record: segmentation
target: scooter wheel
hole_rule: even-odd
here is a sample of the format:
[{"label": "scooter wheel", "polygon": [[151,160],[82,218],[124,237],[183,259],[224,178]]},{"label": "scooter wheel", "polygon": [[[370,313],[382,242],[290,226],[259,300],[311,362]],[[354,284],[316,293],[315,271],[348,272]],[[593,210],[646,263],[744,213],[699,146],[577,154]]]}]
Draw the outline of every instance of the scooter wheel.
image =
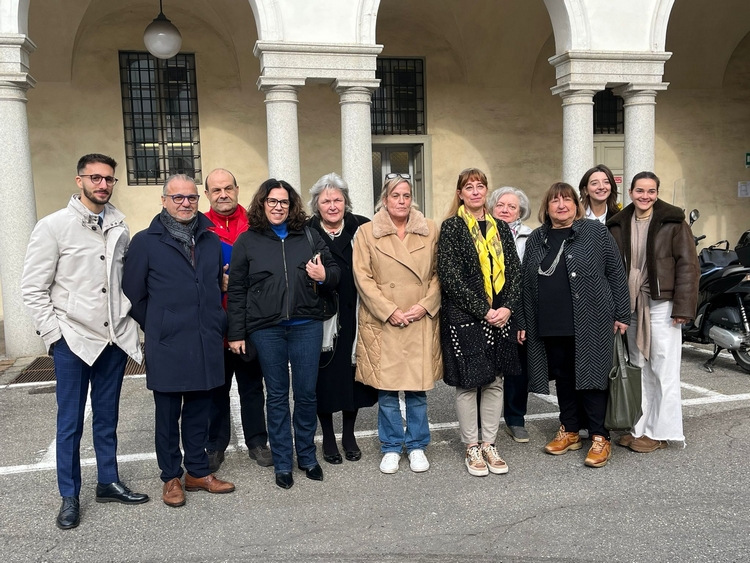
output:
[{"label": "scooter wheel", "polygon": [[742,348],[731,352],[738,365],[746,372],[750,373],[750,352],[747,347],[743,346]]}]

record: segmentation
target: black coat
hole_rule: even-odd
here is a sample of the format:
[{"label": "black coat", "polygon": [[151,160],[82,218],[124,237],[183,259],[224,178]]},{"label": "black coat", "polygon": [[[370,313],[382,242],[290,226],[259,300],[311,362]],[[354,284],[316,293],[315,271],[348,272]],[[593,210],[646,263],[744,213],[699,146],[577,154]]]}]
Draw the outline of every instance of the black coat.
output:
[{"label": "black coat", "polygon": [[442,224],[438,248],[438,276],[440,281],[442,302],[440,311],[441,339],[445,383],[452,386],[471,388],[489,384],[499,375],[514,375],[520,373],[514,316],[520,304],[520,265],[512,232],[504,221],[496,220],[503,250],[505,273],[505,284],[498,297],[501,306],[512,310],[511,320],[504,330],[491,325],[483,319],[491,307],[486,294],[478,255],[466,223],[461,217],[455,216],[445,220]]},{"label": "black coat", "polygon": [[[630,299],[623,265],[615,242],[605,226],[598,221],[580,219],[573,222],[571,235],[564,243],[565,264],[567,269],[573,306],[573,318],[575,337],[575,363],[576,389],[608,389],[608,373],[612,365],[614,321],[630,324]],[[548,364],[544,343],[538,332],[538,268],[549,251],[546,238],[551,225],[547,223],[538,228],[529,236],[522,266],[522,292],[523,314],[518,317],[519,327],[527,332],[529,392],[549,394]]]},{"label": "black coat", "polygon": [[122,289],[132,304],[130,314],[139,324],[145,334],[145,345],[147,388],[162,392],[182,392],[212,389],[224,384],[223,355],[223,340],[226,324],[221,295],[222,263],[221,244],[217,235],[206,229],[214,224],[200,212],[195,239],[195,268],[190,262],[183,246],[170,235],[157,215],[146,230],[140,232],[133,237],[126,255],[123,271]]},{"label": "black coat", "polygon": [[370,221],[367,217],[347,213],[344,218],[344,227],[342,233],[333,240],[327,235],[316,216],[311,219],[309,225],[320,233],[322,240],[326,243],[341,271],[341,276],[337,289],[339,300],[339,322],[340,328],[333,352],[325,352],[321,354],[317,386],[318,412],[331,413],[345,410],[350,411],[374,405],[377,401],[377,390],[354,380],[356,367],[352,365],[351,358],[356,335],[357,292],[352,271],[352,240],[359,226]]},{"label": "black coat", "polygon": [[251,226],[249,230],[241,234],[233,246],[230,267],[231,274],[227,295],[228,337],[229,342],[243,340],[252,332],[275,325],[284,320],[299,319],[324,320],[324,302],[318,293],[335,289],[340,279],[340,269],[318,232],[311,229],[315,251],[320,254],[327,275],[322,285],[314,281],[307,275],[305,265],[313,256],[313,251],[304,230],[289,230],[287,238],[282,241],[270,227],[260,230]]}]

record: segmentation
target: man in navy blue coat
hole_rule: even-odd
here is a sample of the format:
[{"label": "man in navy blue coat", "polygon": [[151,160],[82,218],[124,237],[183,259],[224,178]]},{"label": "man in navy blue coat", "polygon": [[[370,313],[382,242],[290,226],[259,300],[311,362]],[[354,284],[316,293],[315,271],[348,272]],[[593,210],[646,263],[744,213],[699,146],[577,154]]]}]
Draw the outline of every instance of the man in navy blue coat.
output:
[{"label": "man in navy blue coat", "polygon": [[[226,318],[221,301],[223,270],[221,246],[218,236],[207,229],[214,224],[198,210],[199,197],[195,180],[179,173],[168,178],[163,188],[161,213],[154,218],[148,228],[134,236],[126,255],[122,283],[124,293],[132,303],[131,315],[145,332],[147,387],[153,391],[156,412],[155,439],[157,459],[164,484],[162,500],[169,506],[176,507],[186,504],[182,485],[183,461],[185,468],[185,490],[203,490],[213,493],[228,493],[234,491],[234,485],[216,478],[209,470],[208,458],[204,449],[211,401],[211,390],[223,384],[223,339],[226,328]],[[180,432],[184,451],[184,461],[180,449]]]}]

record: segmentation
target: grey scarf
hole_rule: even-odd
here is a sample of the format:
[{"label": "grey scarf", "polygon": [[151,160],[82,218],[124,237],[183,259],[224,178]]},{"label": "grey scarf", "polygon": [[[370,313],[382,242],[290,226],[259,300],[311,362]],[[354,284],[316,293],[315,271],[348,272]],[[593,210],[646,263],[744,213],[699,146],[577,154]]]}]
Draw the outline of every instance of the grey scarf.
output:
[{"label": "grey scarf", "polygon": [[193,220],[186,224],[179,222],[170,215],[164,207],[160,214],[160,219],[163,225],[174,239],[182,244],[188,258],[193,266],[195,266],[193,248],[194,250],[195,239],[194,239],[197,228],[197,215]]}]

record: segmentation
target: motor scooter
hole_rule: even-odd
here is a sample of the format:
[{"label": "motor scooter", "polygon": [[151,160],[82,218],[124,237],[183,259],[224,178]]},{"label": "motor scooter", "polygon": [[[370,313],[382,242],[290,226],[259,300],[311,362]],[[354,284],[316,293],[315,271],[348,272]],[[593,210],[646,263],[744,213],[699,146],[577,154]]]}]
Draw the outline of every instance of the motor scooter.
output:
[{"label": "motor scooter", "polygon": [[[713,373],[713,365],[722,349],[729,350],[740,367],[750,374],[750,323],[748,319],[750,315],[750,229],[741,236],[733,252],[729,250],[727,241],[722,241],[698,253],[701,270],[697,311],[696,318],[683,326],[683,341],[696,342],[714,345],[714,354],[703,366],[708,372]],[[690,212],[690,227],[700,216],[696,209]],[[694,237],[696,244],[706,236]],[[725,248],[721,249],[722,243],[726,243]]]}]

